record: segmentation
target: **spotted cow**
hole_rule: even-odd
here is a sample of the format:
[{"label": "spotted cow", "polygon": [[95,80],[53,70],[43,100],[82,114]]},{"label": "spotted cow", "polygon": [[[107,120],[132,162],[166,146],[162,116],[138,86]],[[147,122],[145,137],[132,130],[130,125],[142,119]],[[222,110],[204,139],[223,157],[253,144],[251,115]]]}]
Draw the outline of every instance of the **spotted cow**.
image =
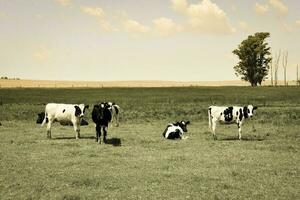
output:
[{"label": "spotted cow", "polygon": [[48,103],[45,108],[45,115],[44,119],[42,123],[42,126],[47,123],[47,138],[51,138],[51,127],[52,123],[56,122],[65,123],[72,123],[74,128],[74,131],[76,131],[76,139],[79,139],[80,135],[80,124],[83,117],[86,109],[90,106],[82,104],[66,104]]},{"label": "spotted cow", "polygon": [[215,140],[217,139],[216,134],[216,130],[217,122],[219,122],[222,124],[231,124],[236,123],[238,127],[238,137],[240,141],[241,139],[241,127],[244,120],[245,119],[249,117],[252,118],[253,116],[254,110],[258,109],[257,108],[256,106],[249,105],[247,106],[242,107],[234,106],[227,107],[219,106],[210,106],[208,109],[209,128],[212,132],[213,136]]},{"label": "spotted cow", "polygon": [[190,124],[190,121],[179,121],[181,122],[172,123],[168,124],[162,135],[163,135],[164,138],[169,139],[186,139],[188,138],[184,136],[184,133],[187,132],[187,125]]}]

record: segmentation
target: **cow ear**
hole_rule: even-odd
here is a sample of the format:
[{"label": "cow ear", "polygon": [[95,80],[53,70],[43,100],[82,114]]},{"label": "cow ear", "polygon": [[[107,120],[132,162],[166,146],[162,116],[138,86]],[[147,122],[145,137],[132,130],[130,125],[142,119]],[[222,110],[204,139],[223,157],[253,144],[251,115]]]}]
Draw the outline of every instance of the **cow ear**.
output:
[{"label": "cow ear", "polygon": [[173,123],[174,126],[178,126],[179,124],[179,122],[177,122]]},{"label": "cow ear", "polygon": [[84,108],[88,109],[89,107],[89,105],[86,105]]},{"label": "cow ear", "polygon": [[81,113],[81,109],[76,105],[74,106],[75,108],[75,116],[78,117],[79,117]]},{"label": "cow ear", "polygon": [[254,106],[253,109],[254,110],[258,109],[258,107],[256,106]]},{"label": "cow ear", "polygon": [[189,122],[191,121],[186,121],[186,123],[185,121],[186,125],[191,123]]}]

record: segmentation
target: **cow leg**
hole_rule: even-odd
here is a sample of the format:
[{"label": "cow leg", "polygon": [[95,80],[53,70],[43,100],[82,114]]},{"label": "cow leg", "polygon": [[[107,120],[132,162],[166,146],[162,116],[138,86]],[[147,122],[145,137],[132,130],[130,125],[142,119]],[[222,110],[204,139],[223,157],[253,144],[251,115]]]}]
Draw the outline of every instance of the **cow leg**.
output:
[{"label": "cow leg", "polygon": [[115,115],[116,127],[120,126],[119,125],[119,118],[118,114]]},{"label": "cow leg", "polygon": [[76,133],[76,139],[79,139],[80,137],[80,127],[78,123],[74,122],[73,123],[74,130]]},{"label": "cow leg", "polygon": [[101,127],[98,123],[96,126],[96,143],[97,141],[100,145],[101,141]]},{"label": "cow leg", "polygon": [[106,143],[107,143],[107,138],[106,140],[107,132],[108,127],[103,126],[103,142]]},{"label": "cow leg", "polygon": [[47,125],[47,138],[51,139],[51,126],[53,122],[51,121],[53,120],[49,120],[48,124]]},{"label": "cow leg", "polygon": [[212,120],[212,132],[214,140],[217,140],[216,131],[215,133],[217,122],[216,120]]},{"label": "cow leg", "polygon": [[241,139],[241,128],[242,122],[238,122],[238,135],[240,141]]}]

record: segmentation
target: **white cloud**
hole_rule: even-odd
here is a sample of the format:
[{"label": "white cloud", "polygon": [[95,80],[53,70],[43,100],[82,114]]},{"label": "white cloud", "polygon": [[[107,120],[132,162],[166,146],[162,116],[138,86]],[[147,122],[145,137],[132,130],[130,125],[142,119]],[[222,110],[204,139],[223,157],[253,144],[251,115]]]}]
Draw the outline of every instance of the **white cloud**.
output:
[{"label": "white cloud", "polygon": [[99,21],[101,28],[106,32],[113,32],[117,31],[117,28],[116,28],[107,20],[106,15],[102,8],[100,7],[96,7],[82,6],[81,9],[81,11],[91,16],[96,17]]},{"label": "white cloud", "polygon": [[137,34],[144,34],[149,32],[150,30],[151,29],[147,26],[143,25],[136,21],[131,19],[126,19],[128,20],[124,20],[123,23],[122,23],[125,30],[130,33]]},{"label": "white cloud", "polygon": [[188,7],[188,3],[187,0],[171,0],[172,4],[172,6],[171,4],[173,10],[177,12],[179,12],[183,14],[186,14],[187,12]]},{"label": "white cloud", "polygon": [[92,16],[94,16],[104,18],[105,16],[105,14],[102,8],[98,7],[92,7],[85,6],[81,7],[82,12],[83,12]]},{"label": "white cloud", "polygon": [[295,22],[298,27],[300,27],[300,18],[299,20],[295,20],[297,21]]},{"label": "white cloud", "polygon": [[266,4],[267,5],[261,5],[263,4],[256,3],[255,5],[255,9],[256,13],[260,14],[261,15],[266,14],[268,12],[269,8],[270,7]]},{"label": "white cloud", "polygon": [[280,0],[269,0],[269,3],[270,5],[278,14],[283,15],[287,13],[288,12],[288,8],[287,5],[286,5]]},{"label": "white cloud", "polygon": [[63,6],[69,6],[71,4],[71,0],[55,0],[55,2],[56,2]]},{"label": "white cloud", "polygon": [[234,33],[235,31],[234,27],[229,23],[229,20],[225,12],[216,5],[218,4],[213,3],[209,0],[202,0],[201,2],[194,4],[188,4],[187,0],[171,0],[173,10],[187,17],[187,22],[188,26],[187,28],[194,32],[214,34],[225,34]]},{"label": "white cloud", "polygon": [[181,26],[174,23],[172,19],[164,18],[166,17],[163,17],[153,20],[154,28],[155,30],[159,35],[164,37],[172,35],[181,31]]}]

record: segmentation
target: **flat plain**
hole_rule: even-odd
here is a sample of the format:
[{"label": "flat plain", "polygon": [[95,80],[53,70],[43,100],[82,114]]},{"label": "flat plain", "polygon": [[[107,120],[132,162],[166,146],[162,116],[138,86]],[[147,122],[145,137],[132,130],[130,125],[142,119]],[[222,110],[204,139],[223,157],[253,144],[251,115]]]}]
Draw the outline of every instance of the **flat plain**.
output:
[{"label": "flat plain", "polygon": [[[0,171],[0,199],[300,199],[300,142],[300,87],[290,87],[182,87],[160,88],[47,88],[34,88],[0,89]],[[77,141],[72,127],[55,124],[52,131],[53,140],[46,139],[46,128],[35,123],[38,112],[42,112],[47,102],[68,103],[83,103],[91,105],[84,118],[91,124],[80,128],[82,138]],[[237,140],[237,125],[217,126],[218,141],[214,141],[208,128],[207,107],[212,104],[219,105],[242,105],[251,104],[259,106],[254,118],[245,122],[242,129],[242,141]],[[115,101],[121,108],[120,127],[110,127],[108,132],[109,144],[97,144],[94,139],[95,133],[91,117],[92,105],[102,101]],[[162,138],[162,133],[168,123],[183,119],[191,121],[187,135],[189,139],[170,141]]]}]

